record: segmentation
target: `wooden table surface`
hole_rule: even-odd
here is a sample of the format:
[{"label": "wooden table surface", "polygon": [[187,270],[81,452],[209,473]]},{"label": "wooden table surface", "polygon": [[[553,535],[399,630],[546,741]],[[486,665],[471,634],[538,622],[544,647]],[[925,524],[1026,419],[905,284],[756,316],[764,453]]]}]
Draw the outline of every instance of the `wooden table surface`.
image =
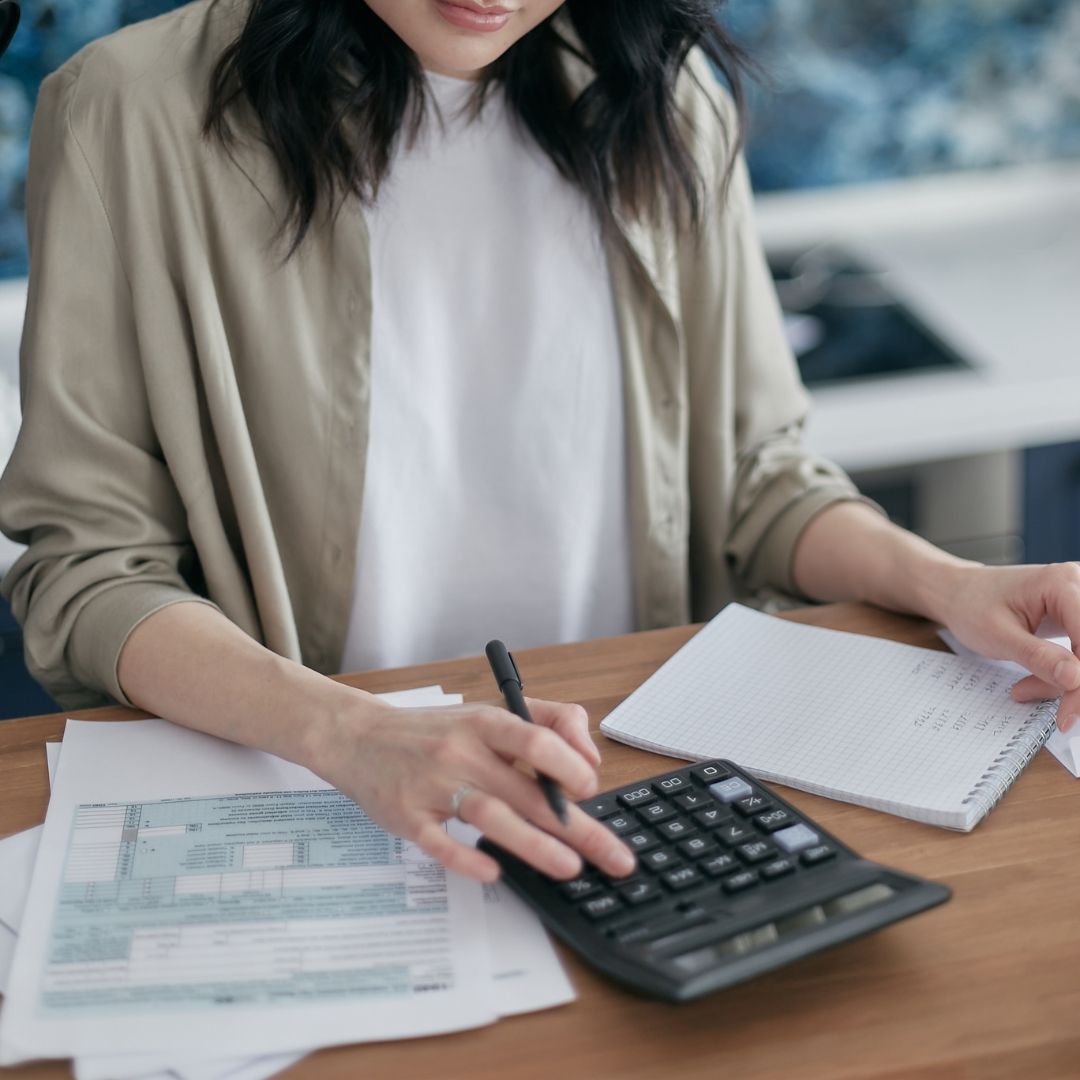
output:
[{"label": "wooden table surface", "polygon": [[[866,857],[949,884],[955,896],[942,907],[745,984],[687,1005],[675,1006],[644,1000],[619,990],[561,950],[579,997],[575,1004],[448,1036],[319,1051],[281,1075],[286,1078],[467,1078],[471,1080],[607,1080],[788,1077],[792,1080],[1006,1078],[1080,1078],[1080,784],[1047,754],[1041,752],[995,811],[970,834],[959,834],[798,792],[783,792],[791,801]],[[691,627],[517,653],[531,695],[585,704],[604,755],[602,787],[609,787],[669,768],[671,760],[608,741],[595,730],[601,718],[694,632]],[[43,742],[62,736],[62,715],[0,722],[0,836],[43,821],[48,795]],[[437,683],[469,700],[495,700],[486,662],[476,658],[348,677],[347,681],[374,692]],[[937,647],[928,624],[858,605],[845,604],[802,610],[789,618]],[[67,1065],[47,1063],[0,1071],[0,1077],[68,1077]],[[87,719],[137,718],[131,710],[103,709],[76,714]]]}]

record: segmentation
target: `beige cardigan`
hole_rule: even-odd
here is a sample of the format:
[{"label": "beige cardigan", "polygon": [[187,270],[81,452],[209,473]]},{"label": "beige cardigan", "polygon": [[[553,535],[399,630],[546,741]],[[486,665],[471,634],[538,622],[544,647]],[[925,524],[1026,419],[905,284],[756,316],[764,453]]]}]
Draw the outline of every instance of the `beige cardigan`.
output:
[{"label": "beige cardigan", "polygon": [[[320,222],[291,261],[271,246],[283,193],[271,156],[251,136],[230,156],[199,133],[211,65],[237,27],[244,0],[200,1],[89,45],[43,84],[34,124],[27,198],[32,271],[21,358],[24,419],[17,446],[0,484],[0,528],[28,548],[2,584],[24,631],[28,668],[66,708],[123,698],[115,672],[123,642],[140,620],[170,603],[202,596],[274,651],[329,674],[340,662],[351,598],[368,429],[370,301],[369,257],[362,209],[348,202],[334,222]],[[731,112],[703,57],[694,53],[678,91],[711,192],[700,241],[677,244],[671,232],[631,223],[609,253],[624,365],[636,619],[642,629],[707,617],[731,599],[769,587],[792,592],[791,559],[797,536],[812,516],[833,501],[858,497],[844,473],[802,451],[798,436],[807,406],[754,229],[747,176],[739,160],[726,206],[719,195],[727,146],[712,106]]]}]

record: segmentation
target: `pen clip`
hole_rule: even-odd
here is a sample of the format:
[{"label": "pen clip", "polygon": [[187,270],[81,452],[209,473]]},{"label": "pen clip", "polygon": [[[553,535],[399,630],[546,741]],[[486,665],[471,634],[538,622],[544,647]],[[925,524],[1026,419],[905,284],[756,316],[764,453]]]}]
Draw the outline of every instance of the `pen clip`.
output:
[{"label": "pen clip", "polygon": [[523,690],[524,686],[520,673],[513,655],[508,649],[507,654],[514,676],[520,688]]}]

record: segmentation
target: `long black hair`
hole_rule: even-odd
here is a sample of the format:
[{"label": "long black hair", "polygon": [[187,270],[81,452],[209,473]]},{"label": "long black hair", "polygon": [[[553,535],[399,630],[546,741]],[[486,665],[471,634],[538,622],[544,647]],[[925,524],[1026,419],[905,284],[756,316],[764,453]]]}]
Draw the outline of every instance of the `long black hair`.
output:
[{"label": "long black hair", "polygon": [[[675,100],[675,85],[690,49],[700,46],[727,80],[736,108],[737,131],[727,133],[733,150],[742,142],[743,74],[749,62],[716,18],[717,0],[567,0],[562,10],[515,43],[478,81],[478,104],[494,83],[502,84],[513,112],[566,178],[581,187],[606,230],[615,226],[615,213],[651,221],[670,214],[677,224],[698,222],[701,208],[701,176],[686,142]],[[417,131],[424,109],[423,75],[416,56],[362,0],[252,0],[244,27],[219,58],[213,73],[203,133],[231,142],[230,106],[241,97],[251,106],[284,180],[288,199],[282,227],[291,234],[290,255],[302,242],[318,210],[350,194],[371,202],[388,171],[398,135]],[[586,64],[592,76],[584,92],[574,95],[564,65],[570,56]],[[564,16],[578,39],[573,44],[559,29]]]}]

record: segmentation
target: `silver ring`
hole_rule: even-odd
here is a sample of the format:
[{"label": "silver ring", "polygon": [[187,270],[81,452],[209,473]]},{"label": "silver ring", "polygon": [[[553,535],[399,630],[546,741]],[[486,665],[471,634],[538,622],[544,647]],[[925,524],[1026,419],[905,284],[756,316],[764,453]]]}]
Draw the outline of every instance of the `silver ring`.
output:
[{"label": "silver ring", "polygon": [[469,784],[463,784],[451,795],[451,815],[458,818],[461,804],[464,799],[473,789]]}]

